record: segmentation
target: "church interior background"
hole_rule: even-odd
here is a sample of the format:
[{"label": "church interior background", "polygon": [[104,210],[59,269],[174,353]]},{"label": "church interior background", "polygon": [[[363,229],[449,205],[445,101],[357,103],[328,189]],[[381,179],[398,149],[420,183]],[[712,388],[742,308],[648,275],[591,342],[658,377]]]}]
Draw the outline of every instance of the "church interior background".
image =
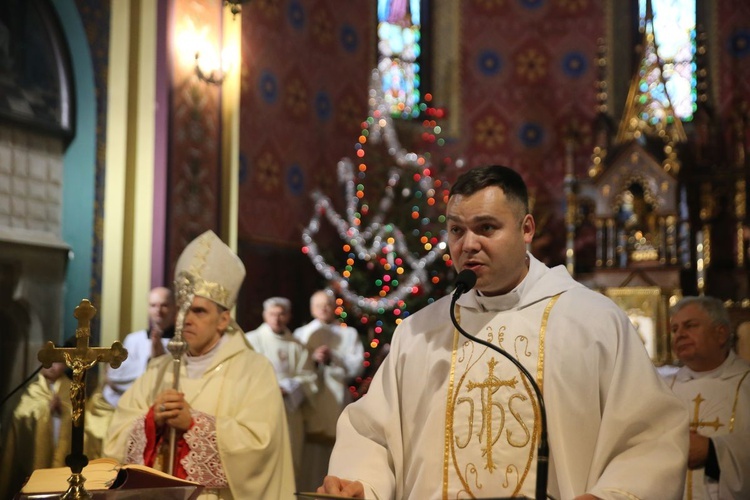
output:
[{"label": "church interior background", "polygon": [[192,238],[211,228],[238,252],[248,271],[235,314],[246,331],[261,323],[262,300],[279,294],[293,300],[293,327],[308,320],[308,296],[319,287],[332,286],[340,298],[340,317],[360,329],[368,350],[368,364],[377,358],[391,326],[450,287],[452,272],[442,241],[440,212],[452,179],[469,167],[498,162],[519,169],[529,186],[538,230],[531,251],[548,265],[566,265],[578,280],[609,295],[632,315],[656,364],[670,363],[665,309],[676,296],[704,293],[728,300],[736,323],[750,319],[747,200],[750,82],[750,4],[743,0],[697,0],[687,66],[694,71],[687,106],[664,99],[664,77],[676,63],[655,58],[648,22],[642,34],[638,0],[420,0],[407,5],[422,9],[420,103],[409,117],[394,116],[386,106],[389,80],[371,76],[378,63],[378,3],[287,0],[224,1],[220,0],[5,0],[0,10],[0,393],[5,394],[36,367],[36,351],[47,340],[61,342],[75,333],[74,307],[86,297],[99,309],[92,326],[95,345],[106,345],[145,325],[148,289],[170,283],[176,258]]}]

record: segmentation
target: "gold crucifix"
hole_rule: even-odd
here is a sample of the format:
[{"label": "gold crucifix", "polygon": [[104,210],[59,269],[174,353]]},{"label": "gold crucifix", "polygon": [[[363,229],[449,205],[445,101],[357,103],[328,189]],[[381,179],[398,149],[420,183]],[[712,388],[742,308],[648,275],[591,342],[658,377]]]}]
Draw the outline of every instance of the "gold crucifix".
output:
[{"label": "gold crucifix", "polygon": [[494,464],[492,453],[492,447],[497,439],[493,438],[492,425],[492,409],[495,404],[493,401],[493,395],[503,386],[509,386],[514,389],[517,382],[514,376],[511,380],[501,380],[493,373],[497,362],[493,356],[488,363],[489,370],[487,378],[482,382],[478,383],[469,381],[467,385],[467,390],[470,391],[475,388],[479,388],[482,394],[481,398],[482,404],[482,426],[479,432],[479,438],[481,443],[482,431],[486,432],[486,444],[482,454],[486,457],[486,463],[484,468],[492,472],[498,467]]},{"label": "gold crucifix", "polygon": [[45,368],[49,368],[54,362],[63,362],[72,370],[73,374],[70,392],[72,407],[72,435],[71,452],[66,458],[66,463],[71,469],[72,475],[68,480],[70,487],[62,498],[66,499],[73,498],[78,499],[91,497],[83,486],[85,479],[80,473],[89,461],[83,452],[84,436],[84,422],[86,393],[85,380],[87,371],[99,362],[106,362],[116,369],[127,357],[127,351],[119,341],[115,341],[110,348],[94,347],[89,347],[90,333],[90,322],[96,313],[96,309],[86,298],[74,309],[74,316],[78,321],[78,326],[76,330],[76,348],[56,348],[53,342],[47,342],[38,353],[38,359]]},{"label": "gold crucifix", "polygon": [[706,400],[699,394],[692,400],[695,404],[694,411],[694,417],[692,422],[690,422],[690,430],[696,431],[702,427],[713,427],[715,431],[725,424],[720,423],[718,415],[712,422],[705,422],[700,420],[700,409],[701,403]]}]

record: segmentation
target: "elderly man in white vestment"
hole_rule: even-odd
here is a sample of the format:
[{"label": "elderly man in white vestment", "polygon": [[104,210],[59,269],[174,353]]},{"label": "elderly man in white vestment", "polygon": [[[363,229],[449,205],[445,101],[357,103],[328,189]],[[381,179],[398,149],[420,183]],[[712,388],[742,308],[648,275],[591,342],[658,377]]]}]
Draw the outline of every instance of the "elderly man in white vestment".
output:
[{"label": "elderly man in white vestment", "polygon": [[256,329],[245,334],[248,341],[255,351],[267,357],[274,367],[284,401],[289,429],[296,481],[300,485],[299,477],[302,467],[302,452],[304,441],[304,425],[302,407],[317,390],[316,383],[316,375],[309,362],[308,351],[300,342],[295,339],[287,326],[291,318],[291,302],[285,297],[271,297],[263,302],[263,314],[264,323]]},{"label": "elderly man in white vestment", "polygon": [[[676,499],[682,494],[687,456],[687,418],[681,404],[656,373],[634,328],[625,313],[610,300],[574,281],[562,265],[551,270],[526,251],[535,233],[535,221],[529,213],[527,188],[520,175],[507,167],[493,166],[468,170],[453,184],[447,208],[448,245],[456,270],[472,269],[477,275],[476,286],[457,300],[456,316],[463,329],[503,348],[534,375],[543,391],[548,419],[550,455],[547,493],[558,499]],[[384,499],[439,499],[536,496],[536,463],[540,424],[536,399],[529,384],[515,365],[494,351],[468,340],[453,327],[449,314],[450,297],[444,297],[404,320],[394,334],[389,355],[378,370],[366,396],[345,408],[337,426],[337,439],[327,477],[317,491],[345,496]]]},{"label": "elderly man in white vestment", "polygon": [[319,290],[312,294],[310,301],[310,310],[313,320],[294,331],[294,337],[308,349],[317,374],[317,391],[304,410],[306,435],[303,452],[304,469],[298,487],[305,491],[315,488],[326,473],[330,456],[336,436],[336,424],[341,411],[351,400],[348,384],[363,371],[364,349],[357,332],[353,327],[342,325],[337,321],[335,313],[336,307],[333,294],[325,290]]},{"label": "elderly man in white vestment", "polygon": [[272,365],[265,357],[252,351],[230,313],[245,275],[245,268],[239,258],[210,230],[189,243],[178,260],[175,272],[175,290],[180,311],[186,310],[182,324],[176,325],[188,347],[180,362],[179,390],[173,389],[172,356],[163,356],[152,361],[146,372],[120,399],[104,447],[105,454],[126,463],[138,463],[165,470],[169,455],[170,428],[176,429],[178,438],[174,456],[174,475],[206,486],[200,498],[275,499],[293,499],[294,481],[288,431],[283,403]]},{"label": "elderly man in white vestment", "polygon": [[733,342],[730,319],[722,301],[712,297],[686,297],[673,306],[670,312],[673,351],[684,366],[668,380],[673,390],[686,406],[690,421],[690,443],[685,498],[693,500],[710,499],[750,499],[750,364],[737,356],[732,349]]}]

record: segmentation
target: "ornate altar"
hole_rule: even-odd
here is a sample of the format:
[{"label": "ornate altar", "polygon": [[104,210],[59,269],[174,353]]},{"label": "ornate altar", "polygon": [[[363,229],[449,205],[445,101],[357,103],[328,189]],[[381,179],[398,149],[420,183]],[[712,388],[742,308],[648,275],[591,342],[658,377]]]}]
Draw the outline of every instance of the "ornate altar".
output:
[{"label": "ornate altar", "polygon": [[[640,63],[631,81],[624,112],[617,128],[607,113],[606,52],[604,44],[600,45],[597,62],[599,71],[598,115],[594,127],[594,146],[586,175],[576,177],[572,157],[568,159],[566,183],[567,266],[577,279],[613,298],[644,331],[644,343],[656,365],[671,362],[667,308],[682,295],[706,294],[737,303],[747,302],[748,282],[745,235],[750,233],[745,221],[747,209],[746,182],[750,168],[746,162],[747,112],[747,103],[737,103],[738,115],[728,124],[721,124],[714,114],[708,92],[706,36],[699,30],[697,37],[697,106],[688,134],[672,108],[663,76],[663,64],[657,55],[651,11],[647,9],[640,48]],[[726,132],[730,129],[733,145],[726,148]]]},{"label": "ornate altar", "polygon": [[750,236],[750,228],[747,222],[747,181],[750,171],[747,159],[748,115],[746,102],[736,102],[733,115],[724,124],[715,114],[709,97],[706,35],[699,26],[696,37],[697,105],[688,134],[672,108],[663,76],[664,65],[657,55],[651,10],[647,7],[640,48],[640,63],[631,81],[625,109],[619,124],[616,128],[607,110],[606,48],[601,42],[597,62],[599,71],[598,114],[594,127],[594,143],[590,163],[584,176],[577,176],[572,156],[567,159],[566,194],[567,266],[577,279],[615,299],[634,321],[647,326],[647,347],[656,365],[670,362],[667,307],[683,295],[709,294],[728,301],[746,302],[748,297],[747,240]]}]

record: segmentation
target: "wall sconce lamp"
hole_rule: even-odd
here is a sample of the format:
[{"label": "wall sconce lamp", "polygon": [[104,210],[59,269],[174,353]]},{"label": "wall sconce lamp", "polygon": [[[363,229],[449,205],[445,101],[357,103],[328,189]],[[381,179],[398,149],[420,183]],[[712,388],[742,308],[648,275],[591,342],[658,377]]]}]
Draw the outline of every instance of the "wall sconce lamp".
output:
[{"label": "wall sconce lamp", "polygon": [[[191,18],[186,18],[178,30],[179,35],[175,43],[182,62],[183,68],[187,69],[192,65],[193,72],[201,82],[220,86],[233,68],[240,66],[240,56],[239,25],[225,25],[222,31],[221,27],[217,36],[211,33],[208,26],[197,28]],[[241,5],[251,0],[223,0],[223,5],[229,9],[233,16],[241,12]],[[232,39],[228,41],[223,38],[227,29],[238,34],[236,40]],[[224,44],[223,50],[219,51],[215,46]]]},{"label": "wall sconce lamp", "polygon": [[233,18],[238,14],[241,13],[241,4],[249,2],[251,0],[224,0],[225,5],[229,5]]},{"label": "wall sconce lamp", "polygon": [[195,55],[195,66],[194,64],[195,73],[199,80],[215,85],[221,85],[226,77],[228,72],[228,68],[224,68],[222,64],[215,60],[206,64],[201,65],[200,56],[200,52],[196,50]]},{"label": "wall sconce lamp", "polygon": [[221,85],[229,73],[235,68],[240,66],[239,48],[234,45],[225,46],[220,55],[208,44],[202,44],[195,49],[194,66],[194,71],[199,80],[209,84],[217,85]]}]

